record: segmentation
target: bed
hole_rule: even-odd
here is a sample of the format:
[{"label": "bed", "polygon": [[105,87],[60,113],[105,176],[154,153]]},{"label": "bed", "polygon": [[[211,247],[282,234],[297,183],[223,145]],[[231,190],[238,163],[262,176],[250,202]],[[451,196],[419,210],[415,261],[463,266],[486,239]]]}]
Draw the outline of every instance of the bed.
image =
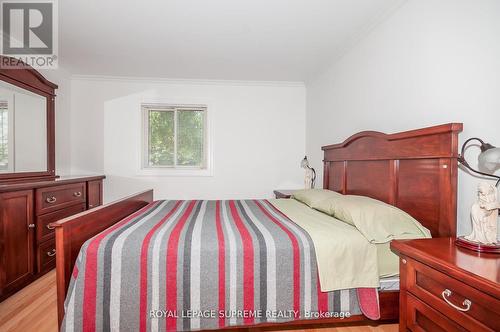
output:
[{"label": "bed", "polygon": [[[363,291],[373,289],[374,284],[364,284],[363,280],[354,288],[322,292],[323,279],[318,276],[314,241],[304,227],[288,216],[292,210],[284,213],[278,202],[267,200],[229,201],[153,201],[153,191],[146,191],[55,223],[56,233],[58,312],[60,325],[66,313],[66,320],[86,318],[85,331],[105,329],[159,330],[236,328],[240,326],[278,329],[307,324],[335,324],[366,320],[371,315],[362,310]],[[389,135],[376,132],[363,132],[353,135],[342,143],[323,147],[324,155],[324,188],[341,193],[368,196],[398,207],[415,218],[431,232],[432,236],[454,236],[456,221],[456,197],[458,134],[462,129],[462,124],[448,124]],[[124,235],[137,236],[141,241],[128,240],[119,242],[122,254],[128,247],[132,251],[113,271],[119,268],[121,278],[126,280],[128,276],[136,276],[123,287],[107,289],[103,286],[111,268],[101,270],[88,263],[101,259],[101,266],[106,262],[113,264],[113,251],[99,245],[108,238],[121,239]],[[249,315],[219,317],[191,316],[178,316],[177,308],[200,310],[203,306],[190,300],[200,298],[213,303],[214,308],[224,310],[248,309]],[[396,320],[398,316],[398,290],[381,290],[376,293],[379,304],[377,318],[381,320]],[[158,297],[166,298],[165,308],[177,314],[171,317],[162,317],[161,323],[151,315],[148,303],[158,301]],[[264,258],[274,259],[273,265],[282,269],[275,273],[274,287],[282,288],[269,298],[267,273],[254,273],[270,266]],[[171,224],[168,242],[155,246],[153,235],[171,217],[177,221]],[[321,307],[327,312],[350,312],[349,317],[304,317],[301,313],[307,310],[317,312]],[[227,233],[227,227],[233,227],[238,237],[241,257],[236,260],[231,253],[231,237]],[[154,271],[149,263],[159,250],[166,253],[166,269]],[[149,312],[149,319],[144,315],[130,315],[123,292],[138,301],[130,312]],[[201,240],[201,227],[197,227],[197,219],[213,223],[212,231]],[[279,309],[280,314],[270,319],[259,316],[253,309],[262,308],[272,310]],[[80,300],[72,299],[79,282],[87,287],[80,291]],[[214,273],[192,273],[193,266],[204,271],[212,269]],[[64,309],[69,308],[82,308],[80,316]],[[163,289],[151,288],[151,283],[164,283]],[[269,245],[267,241],[275,242],[274,253],[269,253]],[[194,249],[198,254],[185,255],[183,250]],[[201,297],[189,293],[194,290],[207,293]],[[199,240],[185,246],[185,238]],[[101,310],[115,310],[115,314],[102,314]],[[211,293],[210,286],[225,284]],[[117,314],[124,313],[127,319],[116,319]],[[143,229],[141,236],[132,229]],[[148,250],[141,250],[146,240]],[[92,318],[97,311],[101,319]],[[220,239],[210,244],[209,238]],[[222,222],[232,223],[223,228]],[[226,272],[233,267],[239,271]],[[98,292],[104,293],[95,301]],[[291,312],[285,318],[282,312]],[[189,287],[193,283],[198,287]],[[66,297],[69,288],[70,296]]]}]

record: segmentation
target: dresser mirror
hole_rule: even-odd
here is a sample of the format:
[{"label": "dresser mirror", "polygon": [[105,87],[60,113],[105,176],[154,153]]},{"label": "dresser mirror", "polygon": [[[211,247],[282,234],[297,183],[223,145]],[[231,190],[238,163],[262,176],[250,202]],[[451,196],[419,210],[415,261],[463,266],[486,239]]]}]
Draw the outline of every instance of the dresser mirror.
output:
[{"label": "dresser mirror", "polygon": [[47,170],[47,130],[46,99],[43,97],[5,82],[0,82],[0,173],[7,173],[34,172]]},{"label": "dresser mirror", "polygon": [[56,85],[48,81],[38,72],[32,68],[25,65],[15,68],[0,68],[0,183],[27,180],[39,180],[55,178],[54,157],[54,102]]}]

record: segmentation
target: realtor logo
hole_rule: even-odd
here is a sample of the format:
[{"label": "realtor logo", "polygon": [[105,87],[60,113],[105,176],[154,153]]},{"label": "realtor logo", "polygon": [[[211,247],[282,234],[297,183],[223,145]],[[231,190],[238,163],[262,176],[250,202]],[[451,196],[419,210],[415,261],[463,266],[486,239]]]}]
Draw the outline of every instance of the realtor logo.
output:
[{"label": "realtor logo", "polygon": [[4,1],[0,0],[1,8],[1,25],[2,33],[1,54],[10,58],[2,58],[0,67],[7,67],[12,68],[19,67],[19,60],[35,68],[51,69],[57,67],[57,5],[55,1],[48,0],[44,1]]}]

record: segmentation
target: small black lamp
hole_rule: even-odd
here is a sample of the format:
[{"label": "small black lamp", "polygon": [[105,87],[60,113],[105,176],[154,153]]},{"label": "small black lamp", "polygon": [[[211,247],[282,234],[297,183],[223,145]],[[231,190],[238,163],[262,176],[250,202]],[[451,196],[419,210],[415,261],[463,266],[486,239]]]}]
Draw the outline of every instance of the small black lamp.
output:
[{"label": "small black lamp", "polygon": [[307,169],[312,171],[311,188],[312,189],[314,188],[315,184],[316,177],[316,173],[314,169],[315,168],[310,167],[309,164],[307,157],[306,155],[302,160],[301,163],[301,167],[305,169]]}]

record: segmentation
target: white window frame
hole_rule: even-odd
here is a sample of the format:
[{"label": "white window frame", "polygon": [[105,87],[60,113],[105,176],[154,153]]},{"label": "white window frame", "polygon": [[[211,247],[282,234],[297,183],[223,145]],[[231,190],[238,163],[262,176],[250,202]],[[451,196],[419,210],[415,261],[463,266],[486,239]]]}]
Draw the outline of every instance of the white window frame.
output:
[{"label": "white window frame", "polygon": [[[141,157],[141,165],[139,175],[148,176],[212,176],[212,159],[211,137],[209,109],[208,105],[202,104],[182,104],[160,103],[141,103],[142,132]],[[177,161],[177,113],[184,110],[203,111],[204,117],[204,129],[203,162],[202,167],[194,166],[188,166],[176,165]],[[174,166],[155,166],[149,165],[149,111],[167,111],[174,112]]]},{"label": "white window frame", "polygon": [[8,130],[8,168],[5,170],[0,170],[0,173],[10,173],[15,172],[15,157],[14,134],[14,127],[15,129],[14,122],[15,122],[13,101],[15,97],[9,96],[7,97],[2,97],[7,104]]}]

